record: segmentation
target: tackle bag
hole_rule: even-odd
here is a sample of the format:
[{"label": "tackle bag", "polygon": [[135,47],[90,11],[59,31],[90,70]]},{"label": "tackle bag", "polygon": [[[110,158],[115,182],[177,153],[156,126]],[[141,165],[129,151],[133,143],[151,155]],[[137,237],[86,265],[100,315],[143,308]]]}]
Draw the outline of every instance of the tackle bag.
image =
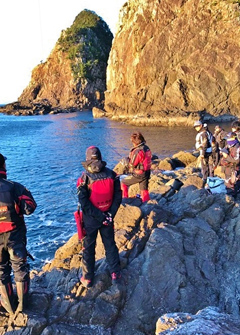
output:
[{"label": "tackle bag", "polygon": [[79,208],[78,210],[74,212],[74,215],[77,227],[78,239],[81,240],[86,236],[86,232],[83,225],[83,215],[81,210]]},{"label": "tackle bag", "polygon": [[206,189],[207,189],[212,193],[226,193],[226,188],[224,179],[217,177],[208,177],[207,180],[206,185]]}]

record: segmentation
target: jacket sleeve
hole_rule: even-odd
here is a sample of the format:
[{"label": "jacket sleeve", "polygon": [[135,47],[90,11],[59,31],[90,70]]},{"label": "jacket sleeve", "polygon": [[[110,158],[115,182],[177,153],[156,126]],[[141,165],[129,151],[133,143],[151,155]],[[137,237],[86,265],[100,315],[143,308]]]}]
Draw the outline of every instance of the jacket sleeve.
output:
[{"label": "jacket sleeve", "polygon": [[236,148],[236,149],[233,154],[234,155],[228,155],[226,158],[226,159],[230,164],[237,165],[240,163],[240,148]]},{"label": "jacket sleeve", "polygon": [[27,188],[22,185],[18,183],[15,183],[15,185],[16,203],[19,209],[19,213],[22,214],[28,215],[32,214],[35,210],[37,206],[37,205],[31,193]]},{"label": "jacket sleeve", "polygon": [[120,184],[120,181],[118,176],[116,176],[114,180],[114,192],[113,201],[111,206],[109,210],[113,218],[114,218],[122,201],[122,192]]},{"label": "jacket sleeve", "polygon": [[78,179],[77,184],[77,188],[78,200],[81,206],[82,211],[85,215],[93,217],[95,219],[100,222],[103,222],[106,216],[105,216],[103,212],[94,206],[89,199],[89,191],[87,183],[87,177],[84,172],[81,177]]},{"label": "jacket sleeve", "polygon": [[204,131],[201,135],[201,143],[199,148],[200,154],[201,155],[203,155],[203,157],[206,153],[206,151],[208,147],[208,139],[206,131],[205,133]]}]

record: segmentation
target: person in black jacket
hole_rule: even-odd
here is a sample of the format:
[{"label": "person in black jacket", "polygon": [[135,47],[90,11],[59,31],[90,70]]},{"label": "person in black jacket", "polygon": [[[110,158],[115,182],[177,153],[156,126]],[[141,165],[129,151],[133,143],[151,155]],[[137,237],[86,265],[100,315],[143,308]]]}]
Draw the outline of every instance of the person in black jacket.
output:
[{"label": "person in black jacket", "polygon": [[97,235],[99,230],[102,239],[106,254],[106,258],[112,278],[112,283],[116,284],[120,283],[121,277],[121,272],[119,255],[114,236],[114,218],[121,203],[122,199],[122,193],[119,179],[116,173],[106,167],[106,162],[102,161],[102,156],[99,148],[92,146],[86,150],[86,161],[82,163],[85,170],[77,182],[78,198],[83,214],[83,221],[86,234],[83,240],[82,275],[80,280],[83,286],[88,288],[93,285],[95,261],[95,248]]},{"label": "person in black jacket", "polygon": [[13,289],[11,277],[11,271],[13,270],[16,285],[18,300],[18,304],[15,313],[21,312],[26,307],[27,303],[30,279],[29,278],[29,265],[27,262],[27,251],[26,246],[27,242],[26,237],[26,227],[24,219],[24,214],[29,215],[36,209],[36,203],[31,193],[24,186],[19,183],[7,180],[6,167],[6,158],[0,153],[0,286],[1,304],[8,313],[13,314],[15,309],[14,302]]}]

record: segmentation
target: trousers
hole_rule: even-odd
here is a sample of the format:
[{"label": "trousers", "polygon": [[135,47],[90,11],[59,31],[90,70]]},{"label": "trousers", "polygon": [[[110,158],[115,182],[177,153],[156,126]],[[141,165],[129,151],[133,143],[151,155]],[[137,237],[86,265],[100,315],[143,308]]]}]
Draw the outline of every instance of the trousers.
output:
[{"label": "trousers", "polygon": [[97,235],[99,230],[105,250],[106,256],[106,260],[109,267],[110,273],[119,272],[120,270],[120,261],[119,256],[118,249],[115,242],[114,235],[114,230],[113,225],[105,226],[107,225],[103,225],[98,229],[97,229],[91,233],[86,235],[83,240],[83,248],[82,265],[82,269],[83,275],[85,279],[92,280],[94,276],[95,258],[95,251]]},{"label": "trousers", "polygon": [[0,234],[0,282],[3,286],[11,282],[11,272],[13,269],[14,277],[16,282],[23,282],[28,280],[29,276],[29,265],[27,262],[27,254],[26,243],[27,245],[26,236],[26,229],[25,224],[12,231]]}]

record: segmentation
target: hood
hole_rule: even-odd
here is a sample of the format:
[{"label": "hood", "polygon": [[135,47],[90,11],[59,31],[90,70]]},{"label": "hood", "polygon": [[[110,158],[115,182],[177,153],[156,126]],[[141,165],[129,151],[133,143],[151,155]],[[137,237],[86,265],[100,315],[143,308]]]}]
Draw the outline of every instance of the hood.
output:
[{"label": "hood", "polygon": [[89,172],[92,173],[96,173],[100,172],[104,169],[107,164],[105,161],[97,160],[89,160],[91,161],[86,161],[82,162],[83,167]]}]

